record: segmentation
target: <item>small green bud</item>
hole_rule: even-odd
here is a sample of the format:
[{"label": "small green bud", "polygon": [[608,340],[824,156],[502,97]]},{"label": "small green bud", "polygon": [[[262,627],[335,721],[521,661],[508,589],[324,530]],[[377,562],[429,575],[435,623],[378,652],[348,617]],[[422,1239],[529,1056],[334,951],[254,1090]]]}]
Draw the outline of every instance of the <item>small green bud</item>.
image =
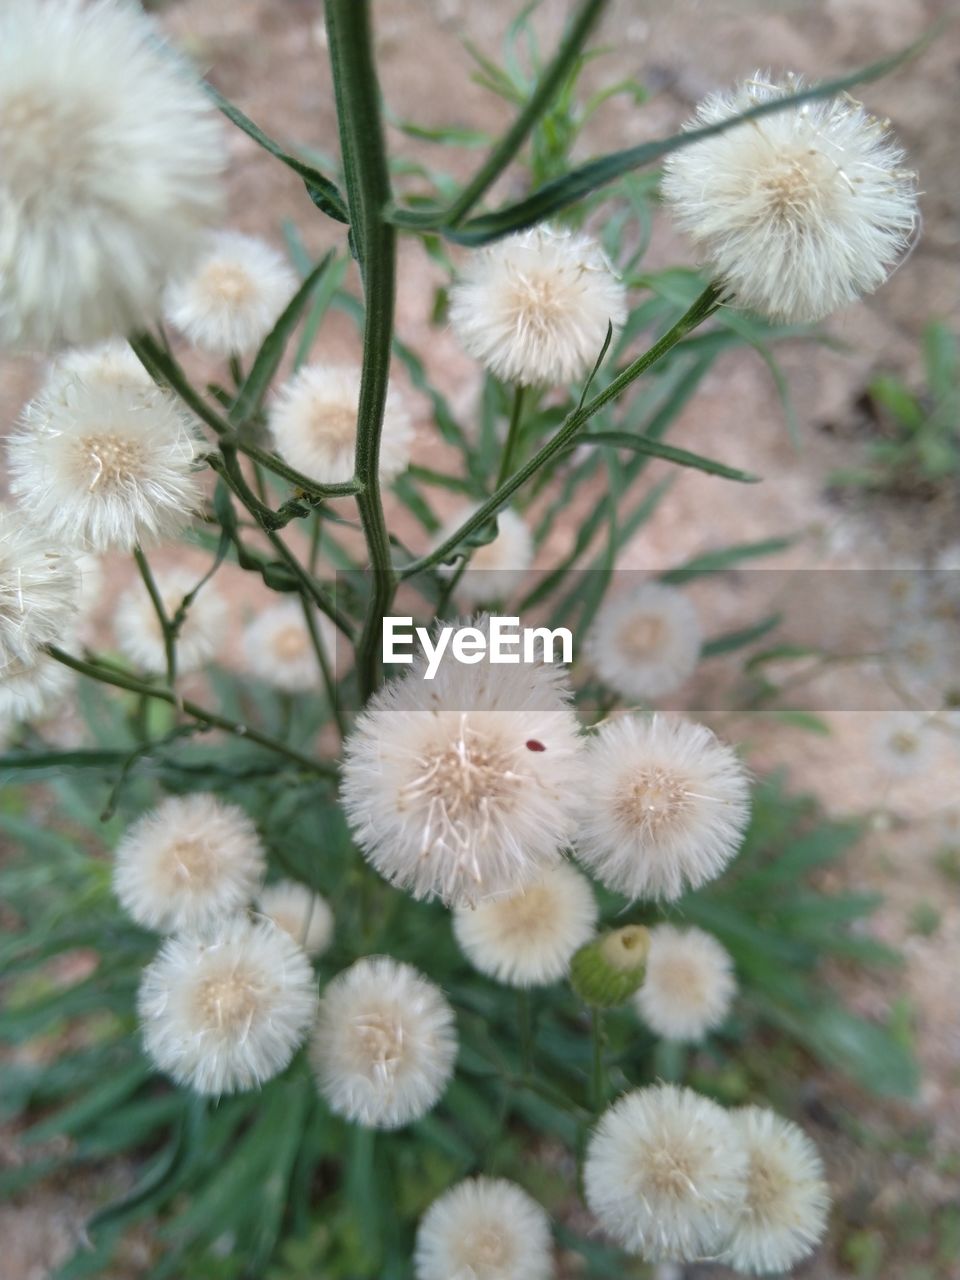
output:
[{"label": "small green bud", "polygon": [[649,929],[638,925],[629,925],[598,937],[576,952],[571,962],[570,979],[574,991],[588,1005],[599,1007],[613,1007],[623,1003],[643,984],[650,941]]}]

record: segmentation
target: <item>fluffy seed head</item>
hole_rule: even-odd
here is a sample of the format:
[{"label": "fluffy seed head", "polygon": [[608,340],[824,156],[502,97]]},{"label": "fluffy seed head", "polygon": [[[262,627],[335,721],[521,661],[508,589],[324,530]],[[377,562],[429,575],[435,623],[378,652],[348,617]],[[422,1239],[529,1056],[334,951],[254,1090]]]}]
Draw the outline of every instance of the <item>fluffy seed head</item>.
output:
[{"label": "fluffy seed head", "polygon": [[450,1079],[458,1050],[453,1011],[440,990],[412,967],[382,955],[359,960],[325,988],[311,1045],[311,1058],[320,1091],[333,1112],[352,1122],[371,1128],[395,1129],[419,1119],[435,1106]]},{"label": "fluffy seed head", "polygon": [[760,1274],[786,1271],[810,1254],[825,1233],[830,1197],[821,1160],[813,1143],[796,1125],[765,1109],[750,1106],[731,1113],[731,1117],[748,1158],[746,1202],[723,1259],[740,1271]]},{"label": "fluffy seed head", "polygon": [[646,973],[643,984],[635,998],[636,1007],[650,1028],[658,1035],[671,1040],[697,1042],[725,1019],[736,990],[736,983],[730,954],[713,936],[697,928],[680,929],[669,925],[658,925],[651,930]]},{"label": "fluffy seed head", "polygon": [[[268,607],[258,614],[243,632],[242,645],[247,666],[255,676],[276,688],[290,692],[312,689],[320,683],[322,673],[301,605],[295,600]],[[325,616],[315,614],[315,620],[327,658],[332,664],[336,645],[336,635],[333,625]]]},{"label": "fluffy seed head", "polygon": [[262,889],[256,901],[259,911],[287,933],[311,956],[318,956],[328,949],[334,933],[334,915],[326,900],[305,885],[289,880],[280,880]]},{"label": "fluffy seed head", "polygon": [[[120,597],[114,617],[114,629],[119,649],[127,659],[147,673],[162,674],[166,671],[166,655],[162,630],[152,601],[142,581],[138,581]],[[176,639],[177,672],[182,675],[197,670],[212,658],[223,641],[225,623],[228,611],[226,601],[211,584],[205,584],[190,605]],[[187,594],[198,586],[198,575],[184,569],[176,568],[153,574],[168,620],[174,617]]]},{"label": "fluffy seed head", "polygon": [[78,610],[80,589],[80,574],[75,558],[67,551],[53,544],[43,527],[29,524],[21,513],[0,505],[0,672],[13,662],[33,661],[43,645],[53,642],[60,643]]},{"label": "fluffy seed head", "polygon": [[512,235],[472,254],[450,293],[450,321],[464,349],[505,382],[548,386],[573,382],[589,372],[601,351],[610,324],[616,333],[625,322],[627,311],[625,290],[599,244],[591,236],[545,225]]},{"label": "fluffy seed head", "polygon": [[0,668],[0,723],[18,723],[39,718],[61,705],[74,680],[74,673],[64,665],[41,652],[29,657],[11,657]]},{"label": "fluffy seed head", "polygon": [[248,355],[256,352],[296,290],[297,279],[284,257],[265,241],[233,231],[222,231],[210,237],[205,250],[188,275],[171,283],[166,294],[165,313],[169,321],[184,334],[193,345],[215,356]]},{"label": "fluffy seed head", "polygon": [[78,381],[88,386],[126,387],[140,390],[153,388],[155,384],[145,368],[127,343],[117,341],[109,341],[92,346],[69,349],[50,362],[43,390],[49,396],[63,395],[72,382]]},{"label": "fluffy seed head", "polygon": [[116,850],[114,860],[113,887],[121,906],[139,925],[162,932],[194,931],[212,927],[224,918],[248,906],[265,873],[265,853],[252,822],[243,810],[206,793],[167,798],[136,821],[125,833]]},{"label": "fluffy seed head", "polygon": [[[580,784],[578,728],[558,666],[460,664],[447,655],[433,681],[427,683],[418,664],[380,689],[358,719],[345,748],[342,799],[353,833],[365,856],[384,877],[420,898],[437,896],[454,906],[520,890],[556,862],[573,835],[573,816]],[[489,627],[484,619],[476,620],[479,631]]]},{"label": "fluffy seed head", "polygon": [[[520,515],[508,508],[500,512],[497,518],[497,532],[493,540],[472,551],[468,567],[460,576],[456,586],[456,596],[469,605],[485,605],[509,598],[522,582],[526,571],[532,563],[534,551],[531,533]],[[438,546],[451,536],[476,509],[475,504],[462,509],[449,519],[434,539],[434,546]],[[452,566],[443,573],[456,573],[456,566]]]},{"label": "fluffy seed head", "polygon": [[928,769],[935,758],[940,744],[939,736],[932,726],[932,717],[907,710],[897,710],[880,715],[874,726],[874,744],[877,761],[885,771],[894,776],[902,778],[919,775]]},{"label": "fluffy seed head", "polygon": [[599,612],[587,640],[586,657],[594,671],[610,688],[628,698],[638,701],[658,698],[672,693],[692,675],[700,656],[701,632],[696,610],[687,596],[674,588],[650,581],[628,596],[610,601]]},{"label": "fluffy seed head", "polygon": [[577,846],[578,856],[609,888],[632,898],[659,898],[672,900],[718,875],[738,850],[749,816],[749,787],[746,772],[734,752],[704,726],[678,718],[656,714],[651,717],[625,716],[602,725],[587,750],[583,809]]},{"label": "fluffy seed head", "polygon": [[[303,368],[281,390],[269,412],[269,424],[277,452],[294,467],[321,483],[342,483],[353,477],[360,381],[360,371],[352,366],[309,365]],[[397,390],[389,389],[386,402],[380,450],[380,473],[382,480],[392,478],[408,466],[413,435],[412,422]]]},{"label": "fluffy seed head", "polygon": [[[678,220],[704,250],[718,276],[740,304],[783,323],[815,321],[881,286],[908,243],[918,215],[915,176],[903,169],[903,152],[888,137],[886,126],[848,96],[810,102],[746,122],[670,153],[662,189]],[[802,90],[799,76],[777,83],[760,72],[731,92],[715,93],[703,102],[688,129],[715,124],[762,103]]]},{"label": "fluffy seed head", "polygon": [[254,1088],[286,1068],[314,1020],[318,1001],[315,977],[305,953],[285,932],[267,921],[252,922],[245,916],[235,915],[203,939],[181,934],[167,939],[153,962],[145,969],[139,990],[138,1007],[145,1050],[157,1068],[201,1094],[218,1095]]},{"label": "fluffy seed head", "polygon": [[553,1275],[550,1227],[545,1211],[519,1186],[507,1180],[478,1177],[459,1182],[432,1203],[418,1226],[414,1264],[417,1280],[546,1280]]},{"label": "fluffy seed head", "polygon": [[225,154],[217,112],[187,68],[160,44],[159,31],[134,6],[114,0],[5,0],[0,13],[0,344],[48,348],[65,343],[85,343],[143,328],[156,317],[167,276],[189,265],[204,228],[217,216]]},{"label": "fluffy seed head", "polygon": [[517,893],[455,910],[453,921],[456,938],[465,955],[479,971],[509,986],[524,987],[547,985],[564,977],[574,952],[593,936],[597,919],[597,907],[590,883],[567,863],[558,863]]},{"label": "fluffy seed head", "polygon": [[603,1114],[590,1139],[584,1169],[586,1201],[599,1222],[623,1248],[650,1261],[691,1261],[714,1256],[728,1241],[744,1205],[747,1185],[747,1158],[733,1121],[718,1105],[691,1090],[671,1085],[655,1085],[627,1093]]}]

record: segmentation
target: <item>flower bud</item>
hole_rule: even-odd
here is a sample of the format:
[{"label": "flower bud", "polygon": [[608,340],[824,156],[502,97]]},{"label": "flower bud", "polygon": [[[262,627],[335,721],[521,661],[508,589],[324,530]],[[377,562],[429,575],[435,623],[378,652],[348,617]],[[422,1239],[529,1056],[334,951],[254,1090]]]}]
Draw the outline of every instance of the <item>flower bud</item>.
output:
[{"label": "flower bud", "polygon": [[624,1003],[642,984],[646,969],[646,960],[650,943],[650,932],[643,926],[629,925],[600,936],[580,949],[573,957],[570,976],[573,989],[586,1004],[599,1007],[611,1007]]}]

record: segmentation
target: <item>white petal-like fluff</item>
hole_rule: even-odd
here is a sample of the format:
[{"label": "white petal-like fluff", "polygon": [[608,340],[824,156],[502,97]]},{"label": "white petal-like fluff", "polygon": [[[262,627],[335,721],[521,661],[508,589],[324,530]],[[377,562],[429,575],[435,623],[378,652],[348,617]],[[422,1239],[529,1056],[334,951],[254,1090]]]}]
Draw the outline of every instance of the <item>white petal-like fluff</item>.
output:
[{"label": "white petal-like fluff", "polygon": [[139,925],[161,932],[194,931],[211,927],[248,905],[262,882],[266,866],[264,850],[251,819],[240,807],[222,802],[215,795],[201,793],[167,799],[140,817],[124,834],[114,854],[113,887],[121,906]]},{"label": "white petal-like fluff", "polygon": [[639,1013],[656,1034],[670,1040],[696,1042],[724,1021],[736,991],[736,982],[730,955],[716,938],[702,930],[692,927],[683,929],[661,924],[651,929],[644,981],[633,1000]]},{"label": "white petal-like fluff", "polygon": [[137,544],[175,535],[186,525],[200,504],[201,492],[195,468],[200,443],[173,397],[152,386],[60,375],[24,410],[18,430],[7,440],[11,490],[29,515],[55,538],[96,551],[111,549],[130,550]]},{"label": "white petal-like fluff", "polygon": [[671,1085],[655,1085],[627,1093],[605,1112],[590,1137],[584,1168],[584,1186],[588,1206],[601,1224],[623,1248],[650,1261],[690,1261],[713,1258],[728,1242],[746,1202],[748,1159],[733,1120],[719,1105],[691,1090]]},{"label": "white petal-like fluff", "polygon": [[[301,369],[280,391],[269,411],[269,425],[277,452],[295,468],[321,483],[342,483],[353,478],[361,371],[353,366],[308,365]],[[413,436],[412,422],[400,394],[392,387],[387,393],[380,447],[380,477],[386,480],[404,470],[409,462]]]},{"label": "white petal-like fluff", "polygon": [[659,698],[675,691],[693,674],[700,656],[702,637],[696,609],[685,593],[666,585],[649,581],[631,595],[609,601],[598,613],[587,640],[586,657],[596,674],[614,691],[636,701]]},{"label": "white petal-like fluff", "polygon": [[136,389],[152,388],[156,385],[144,366],[127,343],[118,341],[108,341],[89,347],[78,347],[63,352],[49,364],[43,391],[49,395],[63,394],[73,381],[79,381],[88,386],[129,387]]},{"label": "white petal-like fluff", "polygon": [[[152,601],[142,581],[138,581],[120,597],[114,617],[114,631],[119,649],[127,659],[147,673],[162,674],[166,671],[166,655],[162,630]],[[212,658],[222,644],[228,611],[227,603],[212,584],[206,583],[200,590],[190,605],[176,638],[177,672],[183,675],[197,670]],[[201,575],[181,568],[155,572],[154,579],[168,619],[173,619],[187,594],[197,587]]]},{"label": "white petal-like fluff", "polygon": [[465,350],[505,382],[551,386],[577,381],[591,370],[600,353],[610,324],[616,333],[627,319],[626,292],[599,244],[589,235],[543,225],[505,238],[472,254],[450,292],[450,322]]},{"label": "white petal-like fluff", "polygon": [[[278,689],[290,692],[313,689],[320,683],[322,672],[301,605],[297,600],[288,600],[261,610],[243,631],[242,644],[246,664],[254,675]],[[332,623],[324,615],[314,614],[316,623],[328,661],[333,665],[336,649],[336,633]]]},{"label": "white petal-like fluff", "polygon": [[145,1051],[159,1069],[200,1094],[219,1095],[254,1088],[284,1070],[305,1038],[315,1016],[318,1003],[317,981],[305,952],[283,930],[264,920],[253,922],[242,914],[228,918],[217,930],[202,938],[183,934],[168,938],[144,973],[139,990],[138,1008]]},{"label": "white petal-like fluff", "polygon": [[474,907],[457,907],[452,920],[457,943],[477,970],[505,984],[518,987],[543,986],[559,980],[566,974],[572,955],[594,935],[597,919],[597,906],[590,882],[567,863],[559,863],[518,893],[485,901]]},{"label": "white petal-like fluff", "polygon": [[452,1074],[458,1046],[453,1011],[440,989],[413,968],[383,955],[360,959],[325,987],[311,1044],[311,1058],[320,1091],[334,1113],[365,1127],[395,1129],[419,1119],[436,1105]]},{"label": "white petal-like fluff", "polygon": [[896,710],[880,715],[872,727],[875,752],[878,762],[884,770],[895,777],[905,778],[922,774],[929,770],[937,758],[942,742],[941,736],[936,729],[933,716],[909,710]]},{"label": "white petal-like fluff", "polygon": [[42,528],[28,523],[20,512],[0,505],[0,672],[13,662],[31,662],[45,643],[60,643],[79,610],[80,576],[76,559],[66,550],[58,546]]},{"label": "white petal-like fluff", "polygon": [[[532,563],[534,552],[532,535],[522,517],[507,507],[497,515],[497,532],[493,540],[472,550],[468,568],[459,576],[454,594],[468,605],[486,605],[509,598],[522,583],[526,572]],[[433,540],[433,547],[438,546],[455,533],[477,508],[477,503],[460,510],[448,520]],[[442,572],[453,575],[457,572],[458,563]]]},{"label": "white petal-like fluff", "polygon": [[61,705],[74,681],[73,671],[54,659],[40,653],[28,658],[12,658],[0,668],[0,724],[7,722],[17,723],[39,718]]},{"label": "white petal-like fluff", "polygon": [[291,880],[273,882],[262,890],[257,899],[258,910],[297,941],[310,956],[315,957],[327,950],[333,938],[335,916],[326,900],[305,885]]},{"label": "white petal-like fluff", "polygon": [[218,216],[225,152],[218,114],[188,68],[160,43],[159,31],[134,5],[112,0],[4,0],[0,20],[0,344],[49,348],[65,343],[87,343],[140,329],[157,316],[167,276],[186,267],[198,249],[202,231]]},{"label": "white petal-like fluff", "polygon": [[[424,681],[422,663],[385,685],[368,703],[345,746],[341,797],[352,831],[366,858],[385,878],[420,898],[437,896],[453,906],[519,890],[559,860],[575,829],[574,815],[583,783],[578,727],[560,667],[520,665],[458,664],[448,651],[434,680]],[[477,629],[485,631],[489,623],[478,618]]]},{"label": "white petal-like fluff", "polygon": [[[915,175],[903,170],[903,152],[889,139],[885,125],[846,95],[840,98],[812,101],[752,120],[674,151],[666,158],[663,193],[679,222],[705,251],[721,282],[734,292],[738,303],[781,322],[814,321],[880,287],[905,248],[918,218]],[[797,76],[775,83],[759,72],[731,92],[714,93],[701,104],[690,129],[718,123],[762,103],[799,91],[804,86]]]},{"label": "white petal-like fluff", "polygon": [[164,314],[199,349],[218,356],[247,355],[255,353],[296,291],[297,279],[286,259],[264,240],[232,231],[221,231],[211,237],[204,253],[187,276],[172,282],[167,291]]},{"label": "white petal-like fluff", "polygon": [[520,1186],[504,1179],[477,1177],[458,1182],[431,1204],[418,1226],[414,1264],[417,1280],[546,1280],[554,1274],[550,1225],[545,1211]]},{"label": "white petal-like fluff", "polygon": [[577,843],[577,856],[607,887],[631,898],[677,899],[688,887],[695,888],[720,874],[737,851],[749,819],[749,786],[745,769],[732,749],[719,741],[709,728],[675,717],[656,714],[650,717],[624,716],[602,725],[586,751],[585,797]]},{"label": "white petal-like fluff", "polygon": [[739,1271],[761,1274],[786,1271],[811,1253],[825,1233],[830,1203],[830,1195],[821,1159],[813,1143],[796,1125],[763,1108],[747,1107],[730,1114],[740,1141],[745,1147],[749,1161],[746,1203],[723,1259]]}]

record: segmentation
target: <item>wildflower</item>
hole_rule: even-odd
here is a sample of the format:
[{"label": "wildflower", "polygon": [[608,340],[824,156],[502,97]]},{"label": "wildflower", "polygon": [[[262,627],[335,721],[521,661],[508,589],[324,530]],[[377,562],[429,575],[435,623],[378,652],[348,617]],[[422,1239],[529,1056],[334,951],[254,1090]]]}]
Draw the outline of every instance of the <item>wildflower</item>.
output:
[{"label": "wildflower", "polygon": [[727,1242],[744,1207],[747,1187],[747,1158],[733,1121],[721,1107],[691,1090],[671,1085],[655,1085],[627,1093],[603,1114],[589,1141],[584,1169],[586,1201],[599,1222],[623,1248],[652,1262],[673,1260],[690,1261],[713,1256]]},{"label": "wildflower", "polygon": [[877,760],[884,770],[893,776],[905,778],[923,773],[930,765],[937,753],[938,744],[931,716],[907,710],[896,710],[881,715],[874,725],[874,747]]},{"label": "wildflower", "polygon": [[522,987],[547,985],[564,977],[574,952],[592,937],[597,921],[597,907],[590,883],[567,863],[559,863],[516,894],[487,900],[474,907],[458,907],[454,914],[454,930],[458,943],[470,962],[481,972],[507,985]]},{"label": "wildflower", "polygon": [[[498,513],[496,534],[491,541],[472,549],[468,567],[459,575],[456,586],[456,595],[469,605],[489,604],[509,597],[521,582],[533,559],[533,541],[530,531],[520,515],[508,508]],[[441,529],[434,539],[434,546],[438,546],[455,533],[477,508],[477,503],[458,511]],[[458,573],[455,567],[443,571],[452,574]]]},{"label": "wildflower", "polygon": [[440,990],[413,968],[383,955],[361,959],[331,982],[323,992],[318,1019],[311,1046],[311,1057],[321,1093],[334,1113],[362,1126],[392,1130],[417,1120],[435,1107],[451,1076],[458,1047],[453,1012]]},{"label": "wildflower", "polygon": [[[294,600],[271,606],[259,612],[243,632],[242,645],[247,666],[255,676],[278,689],[292,693],[317,687],[322,677],[319,661],[300,603]],[[336,635],[333,626],[325,616],[315,614],[315,620],[326,655],[331,662],[335,653]]]},{"label": "wildflower", "polygon": [[658,698],[672,693],[692,675],[700,656],[702,638],[696,610],[687,596],[677,589],[650,581],[631,595],[608,602],[599,612],[587,640],[587,658],[596,673],[611,689],[628,698],[639,701]]},{"label": "wildflower", "polygon": [[616,333],[627,319],[625,289],[598,243],[588,235],[543,225],[505,238],[473,254],[450,292],[450,322],[465,350],[505,382],[551,386],[579,380],[593,368],[611,324]]},{"label": "wildflower", "polygon": [[[353,833],[365,856],[385,878],[420,898],[437,896],[454,906],[520,890],[557,862],[574,832],[573,815],[580,787],[578,726],[557,666],[463,664],[446,659],[430,684],[422,680],[422,665],[384,686],[367,705],[346,745],[341,796]],[[478,618],[478,630],[489,625]]]},{"label": "wildflower", "polygon": [[748,1158],[746,1202],[723,1258],[739,1271],[762,1273],[786,1271],[810,1254],[825,1233],[830,1197],[821,1160],[812,1141],[796,1126],[768,1110],[756,1107],[745,1107],[730,1115]]},{"label": "wildflower", "polygon": [[217,113],[185,65],[162,46],[157,28],[137,8],[117,0],[5,0],[0,21],[0,344],[49,348],[64,343],[86,343],[141,328],[156,316],[166,277],[189,264],[203,229],[217,216],[225,154]]},{"label": "wildflower", "polygon": [[289,880],[280,880],[262,889],[256,901],[259,911],[291,936],[312,957],[318,956],[328,949],[333,936],[334,926],[333,912],[325,899],[305,885]]},{"label": "wildflower", "polygon": [[43,391],[50,396],[63,395],[73,381],[77,381],[87,386],[125,387],[142,390],[153,389],[155,385],[149,373],[128,344],[120,341],[107,341],[93,346],[73,348],[60,354],[49,364]]},{"label": "wildflower", "polygon": [[546,1280],[553,1275],[550,1227],[545,1211],[520,1186],[504,1179],[477,1177],[459,1182],[433,1202],[420,1222],[417,1233],[414,1266],[417,1280],[536,1280]]},{"label": "wildflower", "polygon": [[887,638],[888,644],[885,657],[889,672],[895,682],[904,688],[912,700],[934,707],[939,706],[944,692],[955,678],[956,665],[955,658],[959,637],[956,623],[946,618],[918,615],[916,611],[912,617],[902,620],[892,627]]},{"label": "wildflower", "polygon": [[[114,618],[114,628],[119,649],[128,660],[149,674],[163,674],[166,669],[166,654],[163,633],[154,604],[143,582],[139,581],[119,598]],[[226,600],[209,584],[205,584],[189,605],[175,639],[177,670],[180,675],[198,670],[212,658],[222,643],[227,613]],[[173,621],[185,598],[199,585],[197,575],[181,567],[155,573],[155,582],[167,619]]]},{"label": "wildflower", "polygon": [[578,856],[609,888],[632,898],[647,897],[671,900],[719,875],[738,849],[749,817],[749,788],[746,773],[735,753],[704,726],[678,718],[656,714],[651,717],[625,716],[602,725],[587,750],[584,791],[589,800],[584,807],[577,846]]},{"label": "wildflower", "polygon": [[662,924],[652,928],[645,979],[635,998],[636,1007],[650,1028],[658,1035],[670,1040],[697,1042],[725,1019],[736,990],[736,984],[730,954],[713,936],[697,928],[681,929]]},{"label": "wildflower", "polygon": [[17,723],[40,718],[62,704],[74,678],[74,673],[66,666],[41,652],[27,658],[12,656],[0,666],[0,723],[9,722]]},{"label": "wildflower", "polygon": [[231,231],[222,231],[211,236],[205,251],[188,275],[172,282],[167,291],[165,306],[166,316],[197,348],[216,356],[241,356],[255,354],[298,287],[296,277],[284,257],[262,239]]},{"label": "wildflower", "polygon": [[[918,218],[915,175],[903,169],[903,153],[889,137],[886,126],[848,96],[805,103],[749,121],[679,149],[667,158],[663,192],[679,221],[703,249],[724,286],[732,290],[739,304],[783,323],[814,321],[880,287],[905,248]],[[716,124],[755,106],[801,90],[804,82],[794,75],[778,83],[759,73],[730,92],[715,93],[703,102],[688,129]]]},{"label": "wildflower", "polygon": [[124,834],[114,855],[113,886],[122,907],[139,925],[162,932],[205,929],[247,906],[260,884],[265,873],[265,854],[253,823],[242,809],[208,794],[201,793],[169,798],[142,816]]},{"label": "wildflower", "polygon": [[[320,483],[341,483],[352,479],[357,432],[360,371],[352,366],[309,365],[303,368],[281,390],[269,411],[269,425],[277,452],[293,466]],[[408,466],[413,434],[412,422],[399,393],[390,388],[386,401],[380,447],[380,477],[386,481]]]},{"label": "wildflower", "polygon": [[216,1095],[254,1088],[284,1070],[303,1041],[315,1016],[318,1000],[314,975],[306,955],[285,932],[267,921],[252,922],[243,915],[235,915],[207,937],[180,935],[168,938],[142,977],[138,1001],[144,1047],[157,1068],[201,1094]]},{"label": "wildflower", "polygon": [[45,531],[27,524],[20,513],[0,505],[0,671],[15,661],[32,661],[44,644],[61,641],[64,632],[78,611],[80,587],[80,576],[76,561],[70,553],[52,543]]}]

